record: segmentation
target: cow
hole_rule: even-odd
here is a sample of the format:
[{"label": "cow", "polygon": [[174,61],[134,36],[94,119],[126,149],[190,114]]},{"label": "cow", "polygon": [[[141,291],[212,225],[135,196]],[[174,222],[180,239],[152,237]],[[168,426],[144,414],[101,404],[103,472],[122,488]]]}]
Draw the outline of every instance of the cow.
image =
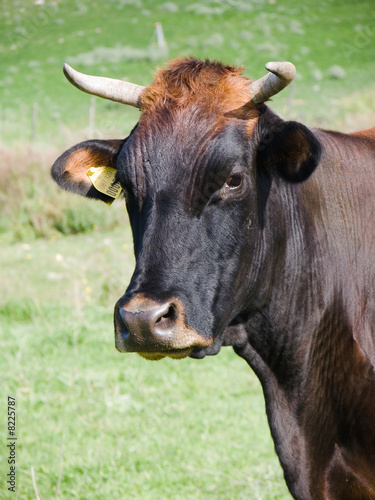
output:
[{"label": "cow", "polygon": [[61,187],[89,198],[110,202],[116,195],[95,183],[90,173],[104,167],[103,172],[111,172],[108,188],[123,191],[133,235],[136,266],[128,288],[114,309],[115,343],[119,352],[136,352],[148,360],[188,357],[199,359],[218,353],[222,346],[229,346],[250,365],[261,382],[270,429],[288,488],[296,500],[375,500],[375,128],[350,134],[309,128],[300,123],[281,119],[265,103],[293,80],[296,68],[290,62],[268,63],[266,76],[251,82],[240,69],[214,61],[186,58],[173,61],[156,73],[154,81],[146,87],[118,80],[81,74],[66,64],[63,69],[69,81],[82,91],[139,108],[140,119],[126,140],[89,140],[72,147],[58,158],[52,168],[52,177]]}]

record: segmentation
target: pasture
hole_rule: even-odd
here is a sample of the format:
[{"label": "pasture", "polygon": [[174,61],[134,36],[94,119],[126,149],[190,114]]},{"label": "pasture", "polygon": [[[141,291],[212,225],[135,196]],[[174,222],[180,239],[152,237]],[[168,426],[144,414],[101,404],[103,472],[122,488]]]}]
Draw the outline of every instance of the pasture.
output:
[{"label": "pasture", "polygon": [[[195,360],[149,362],[134,354],[125,356],[114,349],[112,308],[127,286],[133,267],[132,238],[121,199],[109,207],[61,193],[49,178],[48,168],[63,148],[89,137],[124,137],[137,121],[137,110],[95,98],[95,120],[89,124],[90,97],[78,92],[64,78],[60,67],[65,60],[81,71],[126,79],[145,85],[151,81],[153,70],[167,58],[192,54],[247,66],[246,75],[256,78],[263,75],[266,61],[284,59],[295,62],[298,76],[294,84],[270,104],[282,116],[300,120],[308,125],[354,130],[375,125],[375,9],[371,2],[330,0],[317,4],[309,0],[297,6],[294,2],[232,0],[225,3],[211,0],[200,2],[138,0],[29,2],[4,0],[0,6],[3,23],[0,35],[0,231],[1,262],[0,277],[0,361],[1,383],[0,422],[2,445],[0,456],[0,498],[40,499],[208,499],[289,499],[269,432],[260,385],[250,368],[227,347],[218,356]],[[7,490],[7,396],[17,397],[17,485],[15,495]],[[152,42],[155,22],[162,22],[169,55],[158,53]]]}]

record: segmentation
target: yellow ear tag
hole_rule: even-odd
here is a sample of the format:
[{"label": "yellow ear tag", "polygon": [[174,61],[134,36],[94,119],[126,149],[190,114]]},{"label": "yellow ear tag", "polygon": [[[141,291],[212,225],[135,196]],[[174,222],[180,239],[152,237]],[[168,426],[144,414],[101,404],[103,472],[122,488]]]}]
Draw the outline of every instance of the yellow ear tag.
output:
[{"label": "yellow ear tag", "polygon": [[116,169],[111,167],[103,166],[97,167],[91,167],[87,170],[87,174],[91,181],[94,187],[100,192],[114,199],[113,200],[106,202],[110,206],[114,200],[118,198],[122,190],[120,183],[116,182],[115,184]]}]

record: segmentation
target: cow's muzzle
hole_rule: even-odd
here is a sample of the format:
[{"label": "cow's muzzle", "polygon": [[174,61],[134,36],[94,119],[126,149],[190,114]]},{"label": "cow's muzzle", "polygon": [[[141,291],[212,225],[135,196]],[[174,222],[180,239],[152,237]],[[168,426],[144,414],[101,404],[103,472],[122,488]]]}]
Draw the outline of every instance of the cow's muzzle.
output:
[{"label": "cow's muzzle", "polygon": [[158,302],[138,294],[129,301],[119,300],[115,308],[115,336],[116,348],[121,352],[135,352],[148,359],[156,360],[168,356],[174,358],[180,358],[188,356],[195,347],[206,347],[212,343],[212,339],[207,339],[200,335],[192,328],[187,325],[184,308],[180,300],[176,298],[163,302]]}]

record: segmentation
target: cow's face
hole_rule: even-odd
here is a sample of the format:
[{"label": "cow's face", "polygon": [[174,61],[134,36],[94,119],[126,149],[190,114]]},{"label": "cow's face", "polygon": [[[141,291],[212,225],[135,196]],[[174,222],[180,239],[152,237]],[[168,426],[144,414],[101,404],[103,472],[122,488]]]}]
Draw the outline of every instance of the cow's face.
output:
[{"label": "cow's face", "polygon": [[128,288],[115,307],[115,331],[116,347],[123,352],[136,352],[149,359],[159,359],[165,356],[180,358],[188,355],[196,357],[217,353],[222,345],[231,343],[231,332],[266,300],[267,286],[273,267],[272,251],[282,243],[284,236],[282,224],[276,224],[272,231],[266,229],[266,204],[274,219],[278,201],[268,200],[274,175],[283,181],[302,181],[308,177],[318,162],[321,148],[314,137],[304,126],[290,122],[285,123],[262,104],[256,106],[252,103],[246,81],[235,72],[228,78],[224,67],[211,65],[211,81],[201,72],[200,79],[183,83],[182,69],[173,82],[158,80],[143,92],[143,111],[139,123],[125,141],[89,141],[76,146],[62,155],[53,166],[53,176],[61,186],[87,196],[106,200],[106,196],[95,190],[86,173],[90,166],[108,165],[117,169],[117,179],[125,192],[126,204],[133,233],[136,267]]}]

